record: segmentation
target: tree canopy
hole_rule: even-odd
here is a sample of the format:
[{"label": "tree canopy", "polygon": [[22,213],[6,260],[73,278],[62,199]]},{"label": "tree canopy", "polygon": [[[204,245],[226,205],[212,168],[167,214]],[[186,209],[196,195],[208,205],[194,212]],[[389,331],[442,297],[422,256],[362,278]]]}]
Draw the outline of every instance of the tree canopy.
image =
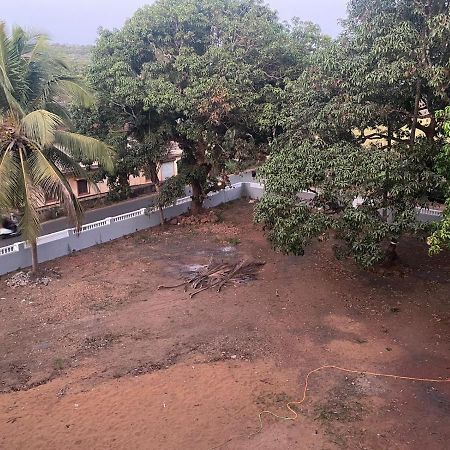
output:
[{"label": "tree canopy", "polygon": [[[282,122],[286,131],[278,138],[269,161],[261,171],[268,194],[258,207],[256,219],[263,223],[273,244],[284,251],[300,254],[312,239],[334,232],[341,244],[336,247],[340,255],[349,255],[365,266],[384,260],[386,247],[393,249],[401,236],[407,233],[420,233],[425,227],[417,221],[416,206],[427,206],[432,193],[445,191],[450,179],[437,165],[443,144],[443,136],[436,120],[436,112],[447,104],[450,91],[450,14],[448,1],[366,0],[350,0],[342,35],[334,42],[314,53],[311,64],[286,90]],[[300,191],[314,193],[314,199],[299,200]]]},{"label": "tree canopy", "polygon": [[450,248],[450,163],[450,105],[443,110],[436,113],[436,117],[441,127],[442,132],[447,138],[438,156],[437,163],[437,170],[447,181],[443,192],[446,197],[445,207],[443,215],[443,220],[437,224],[436,229],[428,240],[431,254],[437,254],[446,248]]},{"label": "tree canopy", "polygon": [[120,30],[110,31],[102,30],[94,51],[88,78],[99,93],[100,109],[109,111],[108,129],[113,130],[129,122],[134,138],[144,146],[149,165],[161,159],[161,146],[172,140],[177,141],[183,150],[179,176],[192,185],[194,207],[199,209],[208,190],[214,188],[214,178],[223,174],[227,161],[245,159],[259,152],[267,153],[269,144],[283,130],[279,119],[284,100],[283,92],[287,81],[296,79],[308,65],[312,53],[327,42],[316,26],[296,21],[290,28],[280,22],[276,14],[259,0],[160,0],[139,10]]}]

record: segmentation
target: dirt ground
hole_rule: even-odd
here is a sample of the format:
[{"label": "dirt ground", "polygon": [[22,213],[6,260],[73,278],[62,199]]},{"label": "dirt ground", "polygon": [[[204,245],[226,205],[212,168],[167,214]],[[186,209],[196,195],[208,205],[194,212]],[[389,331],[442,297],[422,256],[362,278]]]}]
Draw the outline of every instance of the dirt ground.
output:
[{"label": "dirt ground", "polygon": [[[301,399],[305,374],[319,366],[331,364],[347,368],[413,377],[450,378],[450,254],[428,259],[425,247],[414,241],[403,242],[399,250],[406,269],[395,273],[366,272],[334,259],[330,242],[314,246],[304,257],[287,257],[272,251],[259,228],[252,224],[252,205],[242,201],[218,210],[224,222],[193,227],[172,225],[164,230],[147,231],[42,265],[51,280],[47,285],[10,288],[4,276],[0,281],[0,449],[8,449],[279,449],[446,449],[450,440],[450,383],[439,384],[382,378],[325,370],[311,376],[306,402],[298,408],[299,418],[293,422],[264,416],[262,432],[251,435],[259,429],[258,413],[264,409],[286,416],[286,402]],[[175,283],[194,266],[207,264],[211,259],[236,261],[246,257],[267,261],[255,282],[225,288],[221,293],[206,291],[191,299],[183,289],[158,290],[158,285]]]}]

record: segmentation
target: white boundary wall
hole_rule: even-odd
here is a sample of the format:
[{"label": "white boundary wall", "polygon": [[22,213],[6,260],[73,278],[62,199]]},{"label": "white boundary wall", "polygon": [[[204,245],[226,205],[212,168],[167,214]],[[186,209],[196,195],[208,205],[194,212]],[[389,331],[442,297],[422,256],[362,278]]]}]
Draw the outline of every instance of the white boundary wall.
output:
[{"label": "white boundary wall", "polygon": [[[160,225],[159,212],[154,208],[148,210],[144,208],[131,212],[84,225],[80,233],[76,233],[73,229],[68,229],[38,238],[38,256],[40,262],[48,261],[103,243],[146,229]],[[204,203],[204,208],[214,208],[221,204],[237,200],[242,197],[247,197],[255,199],[261,199],[264,193],[264,186],[258,183],[248,182],[239,182],[219,192],[210,193]],[[0,248],[0,275],[31,266],[31,249],[24,241]],[[168,220],[188,212],[191,206],[191,197],[186,197],[177,200],[174,205],[164,209],[164,217]],[[440,220],[443,212],[436,210],[418,209],[419,221],[433,221]],[[312,194],[305,193],[301,195],[309,198]]]},{"label": "white boundary wall", "polygon": [[[76,233],[72,228],[43,236],[38,239],[38,256],[40,262],[48,261],[103,243],[134,233],[138,231],[160,225],[159,212],[154,208],[148,210],[144,208],[136,211],[90,223],[83,226],[80,233]],[[0,248],[0,275],[31,266],[31,249],[24,241]],[[204,203],[204,208],[212,208],[224,203],[233,201],[247,195],[247,184],[255,185],[253,189],[260,190],[262,195],[262,189],[257,183],[238,183],[221,191],[209,194]],[[186,197],[177,200],[174,205],[164,209],[164,217],[168,220],[188,212],[191,206],[191,197]]]}]

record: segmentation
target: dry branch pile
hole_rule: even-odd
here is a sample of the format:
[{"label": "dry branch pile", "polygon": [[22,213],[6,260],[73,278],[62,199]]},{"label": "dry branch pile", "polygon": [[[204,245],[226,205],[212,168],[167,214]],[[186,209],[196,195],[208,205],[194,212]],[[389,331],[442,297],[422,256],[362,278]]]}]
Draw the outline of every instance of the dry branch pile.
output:
[{"label": "dry branch pile", "polygon": [[195,275],[176,285],[172,286],[159,286],[158,289],[170,289],[184,286],[185,292],[190,288],[195,290],[189,294],[191,298],[201,292],[215,287],[218,293],[223,287],[230,284],[238,284],[256,279],[258,270],[266,263],[261,261],[245,260],[238,263],[212,263],[198,271]]}]

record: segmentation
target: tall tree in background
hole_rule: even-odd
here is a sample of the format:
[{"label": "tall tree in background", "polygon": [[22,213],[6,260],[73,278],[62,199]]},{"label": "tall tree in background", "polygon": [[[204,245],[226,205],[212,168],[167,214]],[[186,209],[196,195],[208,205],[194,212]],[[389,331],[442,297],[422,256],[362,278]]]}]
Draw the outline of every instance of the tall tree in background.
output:
[{"label": "tall tree in background", "polygon": [[429,239],[430,251],[431,254],[437,254],[446,248],[450,248],[450,105],[443,110],[436,113],[436,118],[443,134],[447,138],[437,159],[437,170],[447,182],[443,190],[444,194],[446,197],[445,207],[442,221],[436,224],[436,229]]},{"label": "tall tree in background", "polygon": [[[390,258],[394,260],[397,240],[406,233],[417,233],[424,227],[417,221],[416,210],[417,205],[427,206],[430,192],[443,189],[448,182],[445,174],[437,169],[436,163],[443,144],[434,113],[446,104],[450,91],[450,14],[448,1],[402,0],[350,0],[343,33],[336,42],[316,54],[312,66],[289,86],[283,120],[287,132],[279,138],[271,159],[260,173],[266,183],[267,195],[258,207],[257,220],[263,223],[273,244],[284,251],[300,254],[312,239],[334,231],[343,244],[337,248],[340,255],[351,255],[362,265],[369,266],[386,258],[386,248]],[[310,200],[299,200],[300,191],[307,191],[315,197]]]},{"label": "tall tree in background", "polygon": [[83,157],[95,160],[108,169],[113,168],[112,149],[98,140],[68,131],[70,127],[68,110],[64,106],[71,97],[86,105],[92,101],[89,93],[70,72],[65,63],[53,55],[45,36],[27,34],[21,28],[15,27],[9,37],[6,33],[5,24],[0,24],[0,211],[18,210],[21,214],[21,226],[25,239],[31,243],[33,271],[37,271],[37,239],[40,229],[38,209],[44,202],[46,196],[60,200],[78,229],[81,225],[82,209],[64,174],[69,172],[81,177],[89,177],[76,161]]},{"label": "tall tree in background", "polygon": [[192,186],[193,211],[199,210],[208,191],[214,188],[215,178],[223,172],[228,161],[249,158],[260,152],[267,153],[270,142],[282,131],[279,119],[286,80],[297,78],[307,65],[311,52],[325,41],[316,26],[296,22],[291,29],[280,23],[275,13],[258,0],[160,0],[139,10],[118,32],[102,31],[93,53],[93,61],[89,72],[90,80],[99,92],[101,109],[106,108],[113,112],[110,116],[132,125],[135,139],[146,146],[149,163],[157,161],[162,144],[173,140],[179,143],[183,151],[179,177]]}]

